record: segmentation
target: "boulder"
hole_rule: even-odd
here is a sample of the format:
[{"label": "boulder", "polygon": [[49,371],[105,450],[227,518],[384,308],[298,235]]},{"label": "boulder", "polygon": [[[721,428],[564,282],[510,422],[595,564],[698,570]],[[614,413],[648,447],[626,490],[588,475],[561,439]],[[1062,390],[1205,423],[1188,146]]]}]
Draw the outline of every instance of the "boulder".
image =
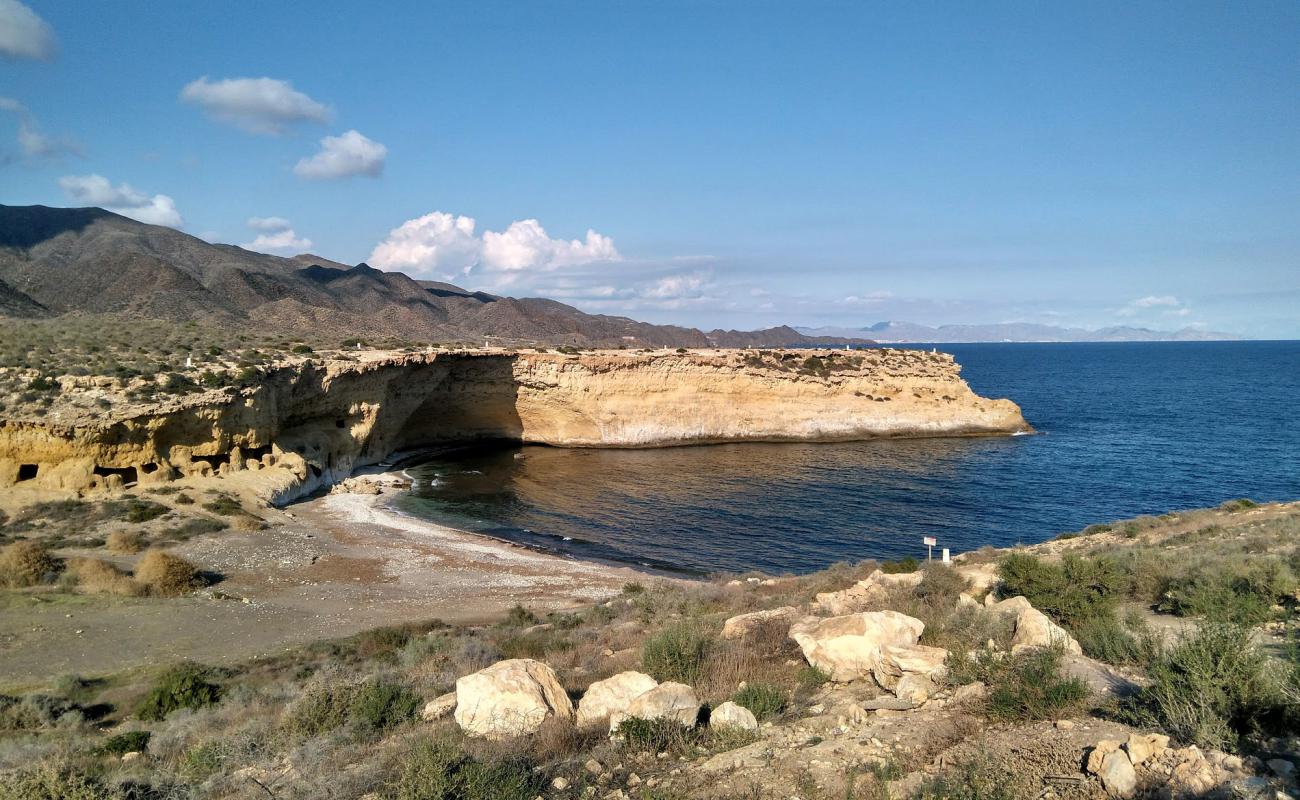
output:
[{"label": "boulder", "polygon": [[1170,738],[1160,734],[1144,734],[1132,733],[1124,746],[1133,765],[1141,765],[1153,759],[1157,759],[1167,750]]},{"label": "boulder", "polygon": [[675,721],[685,727],[694,727],[698,719],[700,708],[700,704],[692,688],[684,684],[673,682],[664,682],[634,698],[624,712],[615,712],[610,714],[610,732],[614,733],[625,718],[632,717],[648,720],[666,719]]},{"label": "boulder", "polygon": [[455,709],[457,702],[457,692],[449,692],[428,702],[421,711],[421,718],[426,721],[431,721],[439,719],[450,713]]},{"label": "boulder", "polygon": [[828,673],[835,682],[847,682],[870,674],[881,663],[883,647],[914,647],[924,629],[924,622],[894,611],[877,611],[826,618],[808,617],[790,627],[789,635],[800,647],[808,663]]},{"label": "boulder", "polygon": [[588,688],[579,702],[576,717],[576,724],[580,727],[594,727],[607,725],[612,714],[625,712],[632,700],[659,685],[654,678],[636,671],[625,671],[604,680],[594,682]]},{"label": "boulder", "polygon": [[1016,617],[1015,632],[1011,645],[1011,652],[1015,654],[1027,649],[1061,646],[1069,653],[1082,655],[1081,645],[1064,629],[1053,622],[1044,613],[1032,608],[1021,611]]},{"label": "boulder", "polygon": [[790,624],[797,612],[796,608],[789,606],[776,608],[743,614],[729,618],[725,621],[721,635],[723,639],[742,639],[754,633],[766,624]]},{"label": "boulder", "polygon": [[986,564],[965,565],[956,567],[956,571],[970,584],[962,594],[973,599],[980,596],[984,596],[1000,582],[998,565],[994,563],[984,563]]},{"label": "boulder", "polygon": [[834,592],[816,594],[815,604],[819,609],[833,615],[845,615],[859,611],[875,602],[885,599],[894,590],[915,588],[923,578],[923,572],[919,570],[909,573],[886,573],[877,569],[865,579],[846,589]]},{"label": "boulder", "polygon": [[1122,745],[1120,741],[1107,739],[1097,742],[1089,753],[1085,765],[1086,771],[1095,775],[1100,773],[1104,759],[1107,755],[1120,749]]},{"label": "boulder", "polygon": [[457,680],[455,718],[460,727],[471,735],[501,738],[534,733],[552,716],[571,720],[574,715],[572,703],[550,666],[531,659],[509,659]]},{"label": "boulder", "polygon": [[924,704],[938,689],[935,683],[927,677],[914,673],[906,673],[898,681],[894,688],[894,692],[897,698],[910,704],[914,707]]},{"label": "boulder", "polygon": [[881,658],[872,671],[873,676],[882,687],[893,690],[901,678],[908,674],[914,674],[933,680],[941,679],[946,673],[945,663],[949,652],[942,648],[917,645],[908,647],[885,646],[881,651]]},{"label": "boulder", "polygon": [[757,719],[751,711],[731,701],[726,701],[713,710],[710,715],[710,727],[717,729],[732,729],[752,732],[758,729]]},{"label": "boulder", "polygon": [[1137,777],[1132,763],[1124,750],[1114,750],[1103,758],[1098,775],[1105,790],[1110,797],[1127,798],[1133,795],[1137,787]]}]

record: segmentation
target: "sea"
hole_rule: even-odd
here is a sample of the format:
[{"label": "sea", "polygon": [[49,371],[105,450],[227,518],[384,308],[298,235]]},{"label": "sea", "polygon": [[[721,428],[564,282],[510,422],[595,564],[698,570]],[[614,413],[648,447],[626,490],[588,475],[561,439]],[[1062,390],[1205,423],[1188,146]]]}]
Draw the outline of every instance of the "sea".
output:
[{"label": "sea", "polygon": [[838,562],[927,556],[926,536],[954,554],[988,545],[1032,544],[1096,523],[1208,506],[1243,497],[1264,501],[1300,499],[1300,341],[1139,343],[1023,343],[914,345],[953,353],[975,393],[1016,401],[1039,434],[1013,437],[904,439],[822,444],[746,443],[649,449],[572,449],[532,446],[478,446],[445,451],[407,467],[416,488],[396,502],[400,511],[439,523],[575,558],[627,564],[686,576],[759,570],[770,574],[803,573]]}]

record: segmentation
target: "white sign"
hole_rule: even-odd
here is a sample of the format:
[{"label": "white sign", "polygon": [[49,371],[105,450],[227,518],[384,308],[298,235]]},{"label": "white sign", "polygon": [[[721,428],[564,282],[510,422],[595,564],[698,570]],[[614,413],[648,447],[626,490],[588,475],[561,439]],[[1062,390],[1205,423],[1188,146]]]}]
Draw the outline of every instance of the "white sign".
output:
[{"label": "white sign", "polygon": [[927,536],[923,538],[923,544],[927,546],[933,546],[937,545],[937,538]]}]

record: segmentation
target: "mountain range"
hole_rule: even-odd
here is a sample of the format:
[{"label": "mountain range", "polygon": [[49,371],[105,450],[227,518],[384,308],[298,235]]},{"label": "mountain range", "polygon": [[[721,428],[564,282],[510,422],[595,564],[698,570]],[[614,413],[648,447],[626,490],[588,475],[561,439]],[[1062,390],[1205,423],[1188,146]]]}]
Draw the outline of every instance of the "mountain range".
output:
[{"label": "mountain range", "polygon": [[491,340],[504,344],[540,343],[597,346],[710,347],[791,347],[847,343],[841,338],[804,335],[787,326],[755,331],[702,331],[685,327],[649,324],[624,317],[589,314],[550,299],[503,297],[371,268],[363,263],[351,267],[312,254],[289,258],[253,252],[231,245],[211,243],[170,228],[145,224],[98,208],[60,208],[0,205],[0,316],[42,318],[77,312],[250,327],[318,338],[384,336],[410,341],[442,342]]},{"label": "mountain range", "polygon": [[884,343],[916,342],[931,343],[1030,342],[1110,342],[1133,341],[1198,341],[1241,340],[1244,336],[1189,327],[1174,331],[1163,331],[1127,326],[1104,327],[1094,330],[1029,323],[953,324],[934,327],[909,322],[887,321],[860,328],[838,327],[795,327],[799,332],[812,337],[865,337]]}]

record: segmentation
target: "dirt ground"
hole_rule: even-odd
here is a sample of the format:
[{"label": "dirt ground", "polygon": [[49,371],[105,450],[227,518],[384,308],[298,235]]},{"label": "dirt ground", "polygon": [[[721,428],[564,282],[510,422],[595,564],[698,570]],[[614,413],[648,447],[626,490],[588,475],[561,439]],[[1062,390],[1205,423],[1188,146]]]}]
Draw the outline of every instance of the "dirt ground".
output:
[{"label": "dirt ground", "polygon": [[272,527],[255,533],[229,532],[190,541],[174,551],[223,577],[216,585],[189,597],[175,599],[137,598],[45,592],[11,594],[0,606],[0,688],[19,688],[39,684],[59,674],[98,675],[185,659],[216,665],[271,655],[311,641],[344,636],[380,626],[433,619],[472,624],[496,619],[518,602],[537,612],[587,605],[618,593],[626,582],[660,580],[629,569],[563,559],[430,524],[384,510],[378,496],[337,494],[260,512]]}]

